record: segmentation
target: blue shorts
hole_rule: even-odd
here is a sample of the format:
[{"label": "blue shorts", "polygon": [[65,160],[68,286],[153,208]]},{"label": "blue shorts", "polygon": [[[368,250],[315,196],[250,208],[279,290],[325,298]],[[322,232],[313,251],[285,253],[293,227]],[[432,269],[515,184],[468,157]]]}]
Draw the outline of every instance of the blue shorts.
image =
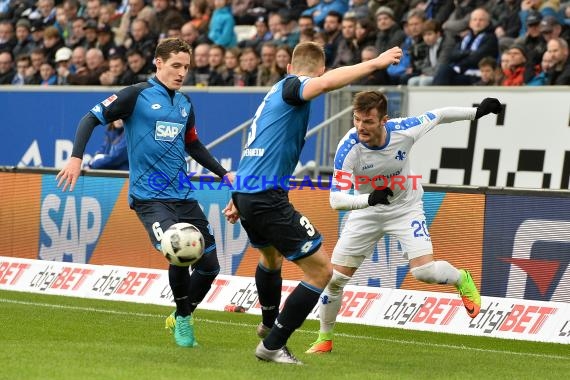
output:
[{"label": "blue shorts", "polygon": [[160,240],[162,233],[175,223],[189,223],[197,227],[203,235],[205,242],[205,254],[215,249],[215,240],[207,219],[196,200],[162,201],[147,200],[143,201],[139,200],[134,200],[131,207],[136,211],[137,215],[145,227],[153,245],[158,250],[160,250]]},{"label": "blue shorts", "polygon": [[273,246],[287,259],[293,261],[312,255],[320,248],[322,241],[321,235],[314,226],[310,223],[309,219],[298,212],[289,201],[287,192],[281,189],[273,189],[257,193],[233,193],[232,198],[235,206],[239,211],[241,223],[247,233],[252,247],[259,248]]}]

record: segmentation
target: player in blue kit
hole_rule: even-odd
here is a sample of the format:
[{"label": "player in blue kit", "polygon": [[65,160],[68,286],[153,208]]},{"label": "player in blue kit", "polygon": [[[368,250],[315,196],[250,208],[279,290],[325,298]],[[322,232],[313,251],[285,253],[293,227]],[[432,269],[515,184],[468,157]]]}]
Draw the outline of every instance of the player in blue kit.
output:
[{"label": "player in blue kit", "polygon": [[233,182],[233,176],[222,167],[199,140],[195,126],[195,111],[189,97],[179,91],[190,66],[191,47],[180,39],[164,39],[157,47],[155,52],[156,76],[144,82],[124,88],[92,108],[81,120],[77,130],[71,158],[65,167],[57,174],[58,186],[63,185],[63,191],[72,190],[80,174],[83,153],[94,128],[98,125],[106,125],[118,119],[123,119],[130,167],[129,184],[129,203],[147,230],[154,247],[159,250],[162,233],[175,223],[186,222],[195,225],[205,238],[205,252],[201,259],[193,265],[191,276],[187,267],[169,266],[169,281],[176,305],[176,311],[166,319],[166,325],[174,334],[175,342],[182,347],[192,347],[197,344],[194,334],[192,313],[208,292],[220,269],[214,237],[211,233],[208,222],[189,186],[179,186],[180,176],[186,174],[187,165],[186,153],[203,166],[220,177],[227,175],[228,181]]},{"label": "player in blue kit", "polygon": [[[500,113],[501,103],[495,98],[485,98],[478,107],[445,107],[426,112],[416,117],[388,119],[386,96],[378,91],[366,91],[356,94],[353,103],[353,126],[339,142],[335,156],[333,181],[330,194],[330,204],[336,210],[351,210],[333,252],[331,260],[334,269],[332,278],[323,293],[319,304],[320,328],[318,339],[311,346],[307,353],[323,353],[333,351],[333,328],[342,303],[343,289],[366,258],[371,256],[377,243],[386,234],[398,240],[405,258],[409,261],[410,271],[414,278],[425,283],[454,285],[461,297],[468,315],[475,319],[482,305],[480,295],[468,270],[458,269],[445,260],[435,260],[422,202],[423,190],[412,170],[407,156],[414,143],[439,124],[463,120],[474,120],[491,113]],[[354,186],[354,194],[350,191]],[[345,186],[347,181],[351,186]]]},{"label": "player in blue kit", "polygon": [[[303,42],[295,47],[286,77],[271,88],[256,111],[236,175],[240,179],[248,179],[247,183],[235,190],[225,212],[228,221],[233,222],[239,217],[252,245],[260,250],[261,254],[255,277],[259,300],[262,310],[262,322],[256,331],[263,340],[256,347],[255,356],[261,360],[289,364],[303,364],[285,347],[289,337],[304,321],[317,302],[321,293],[331,277],[332,267],[327,256],[321,248],[321,235],[306,216],[301,215],[288,201],[288,179],[292,174],[302,150],[308,125],[311,99],[344,86],[375,71],[399,62],[402,52],[398,47],[388,50],[372,60],[351,66],[342,67],[325,73],[325,58],[323,48],[314,42]],[[289,295],[280,314],[279,309],[281,298],[281,269],[283,257],[299,266],[305,272],[302,280],[295,290]]]}]

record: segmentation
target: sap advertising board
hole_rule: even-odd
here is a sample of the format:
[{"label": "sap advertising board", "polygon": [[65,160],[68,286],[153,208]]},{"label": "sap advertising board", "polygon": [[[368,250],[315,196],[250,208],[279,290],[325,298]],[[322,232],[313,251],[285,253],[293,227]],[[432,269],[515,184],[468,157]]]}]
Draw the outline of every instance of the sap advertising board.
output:
[{"label": "sap advertising board", "polygon": [[[0,104],[2,104],[2,139],[0,139],[0,166],[43,167],[52,167],[61,168],[70,156],[77,123],[88,110],[111,95],[113,91],[109,89],[102,90],[82,89],[72,91],[58,88],[32,91],[12,89],[8,91],[0,91]],[[196,111],[196,124],[201,142],[207,144],[248,120],[253,116],[267,90],[248,91],[215,92],[205,91],[185,91],[191,98]],[[212,149],[213,154],[227,169],[236,170],[240,155],[243,135],[239,133]],[[309,128],[313,127],[324,120],[324,96],[313,100]],[[100,126],[95,130],[86,150],[86,154],[93,154],[103,141],[104,127]],[[307,140],[301,159],[303,164],[315,158],[315,138]]]}]

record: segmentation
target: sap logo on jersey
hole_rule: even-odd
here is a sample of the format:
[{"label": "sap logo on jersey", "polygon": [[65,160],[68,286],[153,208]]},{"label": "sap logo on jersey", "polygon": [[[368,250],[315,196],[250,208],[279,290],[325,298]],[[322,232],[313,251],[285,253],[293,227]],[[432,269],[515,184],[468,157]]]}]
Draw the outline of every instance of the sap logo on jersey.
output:
[{"label": "sap logo on jersey", "polygon": [[174,123],[161,121],[157,121],[155,128],[155,140],[166,141],[173,141],[177,136],[183,128],[183,125],[179,123]]}]

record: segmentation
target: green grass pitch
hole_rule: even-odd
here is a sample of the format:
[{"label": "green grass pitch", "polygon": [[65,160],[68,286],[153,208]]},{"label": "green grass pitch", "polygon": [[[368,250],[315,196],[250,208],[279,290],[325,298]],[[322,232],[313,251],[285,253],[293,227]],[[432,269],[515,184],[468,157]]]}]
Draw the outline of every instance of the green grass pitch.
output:
[{"label": "green grass pitch", "polygon": [[254,330],[261,317],[254,315],[197,310],[195,326],[199,347],[192,349],[177,347],[164,327],[164,319],[173,309],[164,306],[53,296],[0,290],[0,379],[153,379],[205,379],[209,380],[228,379],[311,379],[529,379],[563,379],[570,373],[570,345],[563,345],[424,332],[349,324],[337,324],[334,352],[327,355],[310,355],[303,353],[316,337],[317,321],[307,321],[290,339],[289,346],[293,353],[304,362],[304,366],[281,365],[257,361],[253,353],[258,341]]}]

